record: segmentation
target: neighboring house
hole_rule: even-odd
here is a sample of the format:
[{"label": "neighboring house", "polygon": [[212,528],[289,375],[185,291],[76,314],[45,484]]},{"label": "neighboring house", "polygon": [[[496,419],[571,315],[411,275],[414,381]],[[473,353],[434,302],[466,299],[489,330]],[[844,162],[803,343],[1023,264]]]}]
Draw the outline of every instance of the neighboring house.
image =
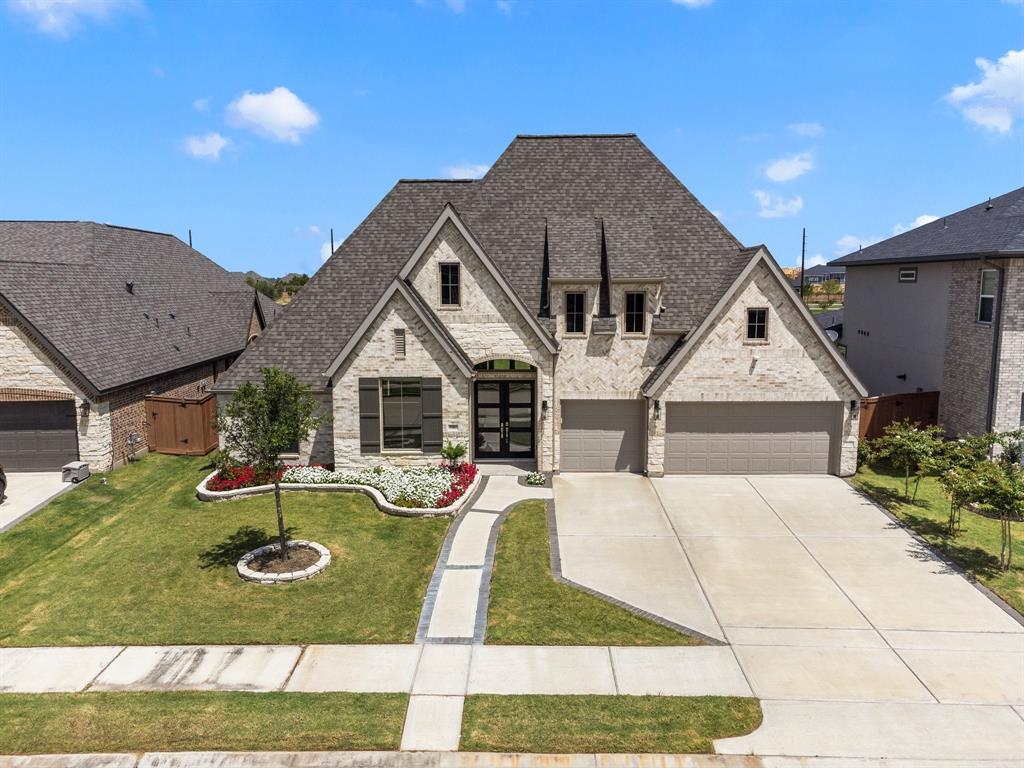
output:
[{"label": "neighboring house", "polygon": [[299,461],[333,462],[342,467],[437,462],[443,442],[466,442],[472,461],[514,461],[548,471],[719,472],[854,472],[860,385],[791,289],[765,247],[744,248],[634,135],[517,137],[480,181],[400,181],[304,287],[285,314],[215,387],[224,397],[267,365],[287,369],[315,390],[332,419],[299,445]]},{"label": "neighboring house", "polygon": [[939,390],[939,421],[950,434],[976,434],[989,430],[1012,430],[1024,425],[1024,187],[837,259],[848,271],[845,305],[845,339],[849,362],[874,395]]},{"label": "neighboring house", "polygon": [[[819,285],[830,280],[834,280],[840,284],[840,286],[844,286],[846,281],[845,267],[829,265],[815,265],[804,270],[804,281],[805,285]],[[791,282],[794,288],[799,291],[800,285],[800,271],[798,267],[795,271],[795,276],[791,276]]]},{"label": "neighboring house", "polygon": [[146,394],[193,398],[204,393],[279,310],[270,300],[260,297],[236,274],[231,274],[171,235],[87,222],[0,221],[0,462],[10,470],[53,470],[76,458],[89,462],[93,470],[107,470],[148,445]]},{"label": "neighboring house", "polygon": [[830,331],[836,333],[835,342],[841,345],[843,333],[844,309],[838,309],[821,312],[814,315],[814,319],[826,334]]}]

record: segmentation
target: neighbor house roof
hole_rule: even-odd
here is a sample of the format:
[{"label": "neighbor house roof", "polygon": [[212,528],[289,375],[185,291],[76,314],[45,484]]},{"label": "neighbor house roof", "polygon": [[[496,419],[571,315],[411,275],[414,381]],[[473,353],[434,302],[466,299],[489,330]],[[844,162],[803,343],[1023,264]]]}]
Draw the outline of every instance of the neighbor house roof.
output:
[{"label": "neighbor house roof", "polygon": [[1024,186],[1005,194],[941,218],[834,260],[831,264],[853,266],[862,264],[948,260],[981,256],[997,257],[1006,256],[1024,256]]},{"label": "neighbor house roof", "polygon": [[474,181],[399,181],[302,290],[279,321],[235,365],[219,385],[228,389],[256,376],[260,366],[276,365],[292,372],[306,383],[320,388],[328,383],[325,373],[449,203],[529,311],[542,317],[543,256],[547,237],[551,277],[600,278],[602,224],[611,280],[658,277],[665,280],[664,311],[652,324],[653,331],[694,329],[747,263],[738,241],[679,181],[634,134],[592,136],[519,136],[510,144],[482,179]]},{"label": "neighbor house roof", "polygon": [[236,353],[245,348],[251,316],[257,302],[268,325],[279,311],[273,302],[265,301],[236,274],[230,273],[172,235],[88,222],[0,221],[0,297],[43,343],[98,393],[189,366]]}]

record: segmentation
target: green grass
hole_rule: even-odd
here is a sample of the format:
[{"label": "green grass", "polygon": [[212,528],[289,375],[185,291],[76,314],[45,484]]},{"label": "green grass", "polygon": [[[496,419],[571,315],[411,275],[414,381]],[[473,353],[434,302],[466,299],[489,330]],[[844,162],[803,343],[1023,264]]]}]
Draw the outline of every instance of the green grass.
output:
[{"label": "green grass", "polygon": [[172,692],[121,692],[113,693],[43,694],[0,694],[0,754],[21,754],[206,750],[387,750],[398,749],[408,700],[407,694]]},{"label": "green grass", "polygon": [[761,709],[756,699],[732,697],[539,696],[489,696],[475,695],[465,699],[461,749],[465,751],[581,753],[649,752],[704,753],[713,751],[712,740],[747,734],[761,723]]},{"label": "green grass", "polygon": [[545,503],[535,500],[520,503],[506,517],[498,536],[491,585],[486,642],[497,644],[560,645],[679,645],[700,644],[698,640],[631,613],[606,601],[554,580],[551,573]]},{"label": "green grass", "polygon": [[915,503],[907,503],[903,497],[903,474],[882,466],[860,467],[853,480],[853,484],[865,491],[950,559],[955,562],[1017,610],[1024,613],[1024,524],[1018,523],[1013,526],[1015,556],[1012,570],[1006,571],[999,570],[1000,521],[963,510],[960,530],[951,536],[947,532],[949,505],[948,498],[934,478],[926,477],[921,480]]},{"label": "green grass", "polygon": [[209,470],[206,459],[150,455],[109,475],[106,486],[96,476],[0,536],[0,645],[283,643],[411,643],[426,587],[449,522],[443,519],[412,519],[384,515],[362,494],[288,493],[283,496],[285,522],[292,537],[315,540],[331,549],[332,565],[312,580],[286,585],[257,585],[240,580],[234,567],[241,554],[273,540],[276,524],[273,494],[222,502],[198,502],[194,487]]}]

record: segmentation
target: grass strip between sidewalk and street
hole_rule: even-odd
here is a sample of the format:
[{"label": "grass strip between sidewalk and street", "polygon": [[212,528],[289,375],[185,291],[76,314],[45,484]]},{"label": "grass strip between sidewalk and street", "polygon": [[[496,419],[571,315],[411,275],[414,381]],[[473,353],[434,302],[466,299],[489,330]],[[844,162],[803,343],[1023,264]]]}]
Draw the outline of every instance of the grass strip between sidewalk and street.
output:
[{"label": "grass strip between sidewalk and street", "polygon": [[465,699],[461,750],[492,752],[608,753],[713,753],[712,740],[747,734],[757,728],[763,718],[757,699],[736,697],[584,696],[515,696],[473,695]]},{"label": "grass strip between sidewalk and street", "polygon": [[89,692],[66,694],[0,694],[0,754],[32,754],[105,752],[262,750],[391,750],[399,747],[408,700],[407,694],[186,692]]},{"label": "grass strip between sidewalk and street", "polygon": [[543,501],[534,500],[521,503],[512,509],[502,524],[497,541],[491,585],[486,642],[493,644],[530,645],[611,645],[624,646],[687,645],[702,644],[699,640],[634,614],[618,606],[568,585],[555,581],[551,572],[546,508]]},{"label": "grass strip between sidewalk and street", "polygon": [[[935,477],[922,477],[915,500],[908,502],[903,496],[904,480],[902,472],[880,465],[862,466],[851,480],[853,485],[866,493],[940,552],[962,568],[1019,612],[1024,613],[1024,522],[1011,525],[1015,555],[1012,566],[1008,571],[999,569],[999,553],[1001,544],[1000,521],[968,510],[962,512],[960,529],[951,535],[948,531],[949,500]],[[915,488],[912,480],[911,494]]]},{"label": "grass strip between sidewalk and street", "polygon": [[411,643],[427,585],[450,521],[389,516],[379,511],[369,499],[358,493],[291,492],[283,495],[284,519],[291,538],[313,540],[329,548],[333,559],[325,571],[308,581],[268,586],[243,581],[236,572],[236,562],[246,552],[276,540],[276,518],[273,494],[206,503],[195,499],[195,487],[209,471],[209,459],[151,454],[106,475],[106,485],[96,475],[0,536],[0,646],[162,644]]}]

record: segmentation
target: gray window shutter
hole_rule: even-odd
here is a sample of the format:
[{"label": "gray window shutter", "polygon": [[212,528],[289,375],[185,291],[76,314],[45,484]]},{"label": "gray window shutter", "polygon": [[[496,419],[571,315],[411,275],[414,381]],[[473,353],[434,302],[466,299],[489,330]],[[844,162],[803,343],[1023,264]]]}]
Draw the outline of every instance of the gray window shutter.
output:
[{"label": "gray window shutter", "polygon": [[424,453],[439,453],[442,446],[442,403],[441,378],[423,378],[421,382],[422,412],[422,449]]},{"label": "gray window shutter", "polygon": [[360,452],[364,454],[377,454],[381,452],[379,382],[378,378],[359,378],[359,414],[360,436]]}]

